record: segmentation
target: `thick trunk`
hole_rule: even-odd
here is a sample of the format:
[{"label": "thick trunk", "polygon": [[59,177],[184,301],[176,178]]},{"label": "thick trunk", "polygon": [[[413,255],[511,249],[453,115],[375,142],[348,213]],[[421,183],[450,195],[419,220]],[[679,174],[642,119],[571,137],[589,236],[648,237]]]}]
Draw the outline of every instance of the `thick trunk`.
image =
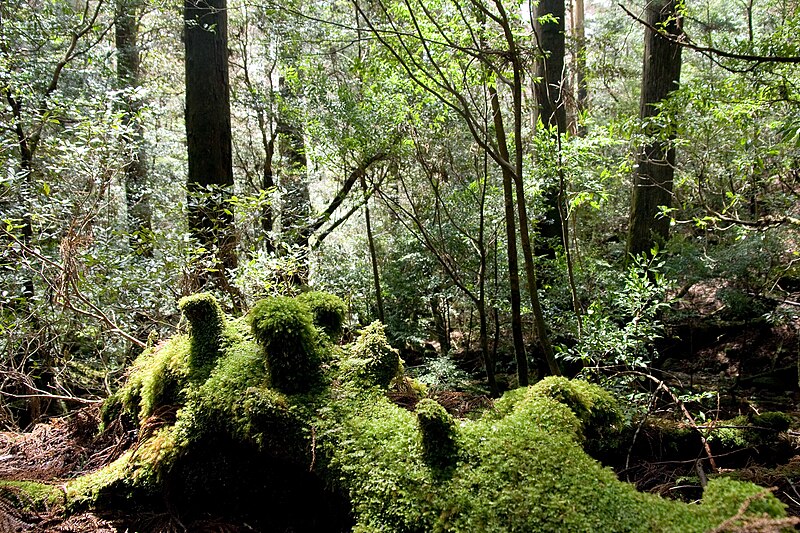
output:
[{"label": "thick trunk", "polygon": [[147,257],[152,256],[152,209],[147,183],[146,155],[143,143],[143,127],[140,119],[141,103],[132,90],[140,86],[140,57],[138,45],[138,27],[141,4],[140,0],[116,0],[115,9],[115,39],[117,59],[117,74],[119,87],[123,90],[122,104],[123,122],[128,131],[124,138],[127,157],[124,169],[127,210],[130,243],[136,253]]},{"label": "thick trunk", "polygon": [[219,280],[224,282],[224,271],[235,267],[237,263],[234,218],[228,201],[233,185],[230,108],[229,96],[226,0],[184,0],[186,63],[186,108],[185,112],[188,155],[188,175],[189,227],[192,234],[209,253],[209,257],[222,266]]},{"label": "thick trunk", "polygon": [[[661,206],[671,206],[674,171],[675,151],[671,141],[674,136],[672,119],[646,122],[661,113],[658,104],[664,100],[678,87],[681,67],[681,47],[647,27],[645,31],[645,44],[640,105],[640,119],[647,124],[645,133],[656,138],[642,147],[636,159],[637,166],[634,176],[627,248],[628,257],[650,251],[653,246],[665,243],[669,235],[669,217],[661,215]],[[656,0],[649,3],[646,12],[646,20],[651,27],[664,28],[666,32],[675,35],[681,33],[682,21],[677,10],[679,0]]]},{"label": "thick trunk", "polygon": [[[546,128],[553,128],[558,135],[565,133],[567,126],[566,108],[563,96],[564,85],[563,80],[565,49],[565,0],[540,0],[535,9],[534,28],[541,56],[537,61],[535,71],[536,81],[535,88],[538,117]],[[560,185],[557,179],[544,191],[545,207],[544,219],[539,223],[539,235],[542,241],[537,248],[537,254],[545,255],[554,259],[556,245],[565,246],[563,221],[559,207],[560,197]]]}]

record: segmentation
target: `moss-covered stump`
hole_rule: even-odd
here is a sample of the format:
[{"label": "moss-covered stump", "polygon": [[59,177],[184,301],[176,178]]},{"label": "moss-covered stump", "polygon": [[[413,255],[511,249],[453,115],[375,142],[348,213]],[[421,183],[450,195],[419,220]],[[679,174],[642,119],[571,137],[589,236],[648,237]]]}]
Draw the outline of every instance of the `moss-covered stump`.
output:
[{"label": "moss-covered stump", "polygon": [[[137,359],[126,386],[111,400],[120,412],[134,412],[139,423],[139,444],[106,468],[68,483],[67,498],[72,508],[165,501],[182,514],[214,513],[243,515],[260,530],[390,532],[624,531],[698,532],[710,530],[737,514],[743,502],[750,500],[749,515],[782,516],[783,508],[772,495],[755,498],[763,488],[730,480],[711,480],[701,505],[690,505],[639,492],[587,455],[582,446],[586,436],[611,432],[619,417],[613,398],[597,386],[555,377],[506,394],[479,420],[454,420],[433,402],[421,402],[416,414],[389,402],[384,389],[401,367],[398,355],[388,344],[379,324],[369,326],[353,344],[339,349],[311,325],[311,311],[300,300],[274,300],[258,304],[248,318],[224,321],[218,346],[220,353],[204,382],[189,380],[185,365],[192,359],[192,336],[179,336]],[[307,359],[284,361],[290,381],[275,380],[276,354],[288,357],[302,352]],[[154,414],[166,401],[180,405],[174,420],[154,421]],[[306,372],[315,378],[301,386],[287,386]]]}]

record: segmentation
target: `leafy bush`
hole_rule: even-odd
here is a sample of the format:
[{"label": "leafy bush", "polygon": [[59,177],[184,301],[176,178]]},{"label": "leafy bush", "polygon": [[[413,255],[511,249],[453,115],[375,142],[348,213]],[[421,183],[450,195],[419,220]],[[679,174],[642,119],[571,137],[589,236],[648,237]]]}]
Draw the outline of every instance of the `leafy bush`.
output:
[{"label": "leafy bush", "polygon": [[344,318],[347,312],[347,308],[343,300],[337,296],[328,293],[317,291],[310,291],[297,296],[297,300],[308,306],[314,317],[314,324],[323,329],[328,336],[334,341],[338,341],[342,335]]},{"label": "leafy bush", "polygon": [[470,380],[469,374],[458,367],[453,359],[447,356],[431,357],[420,367],[415,369],[416,380],[433,390],[459,390],[465,387]]},{"label": "leafy bush", "polygon": [[285,297],[273,297],[259,301],[250,312],[250,321],[254,337],[263,346],[272,385],[283,392],[289,393],[306,392],[319,380],[321,362],[312,315],[307,306],[293,298]]}]

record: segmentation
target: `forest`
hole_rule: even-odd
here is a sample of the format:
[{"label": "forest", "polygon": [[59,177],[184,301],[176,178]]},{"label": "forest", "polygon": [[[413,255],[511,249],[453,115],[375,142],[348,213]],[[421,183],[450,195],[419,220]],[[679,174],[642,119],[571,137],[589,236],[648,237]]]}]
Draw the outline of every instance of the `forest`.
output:
[{"label": "forest", "polygon": [[795,530],[800,517],[800,1],[788,0],[1,0],[0,5],[0,531],[123,532],[555,532],[559,531],[764,532]]}]

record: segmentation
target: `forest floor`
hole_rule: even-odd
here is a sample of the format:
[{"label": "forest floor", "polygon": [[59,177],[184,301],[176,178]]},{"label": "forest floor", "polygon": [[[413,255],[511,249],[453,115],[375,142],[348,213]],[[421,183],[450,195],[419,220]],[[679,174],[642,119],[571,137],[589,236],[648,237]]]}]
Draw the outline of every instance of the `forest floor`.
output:
[{"label": "forest floor", "polygon": [[[701,286],[687,294],[685,307],[676,319],[670,321],[650,378],[644,379],[640,400],[647,410],[646,423],[636,425],[612,451],[601,447],[594,455],[617,472],[619,478],[636,484],[639,489],[689,501],[699,498],[707,474],[724,473],[774,489],[774,494],[786,504],[789,515],[800,516],[800,392],[798,373],[800,366],[800,321],[796,318],[772,324],[760,319],[730,319]],[[21,487],[29,480],[60,487],[65,481],[107,464],[136,443],[136,435],[114,426],[98,436],[99,406],[91,406],[73,413],[70,417],[53,419],[24,433],[2,432],[0,440],[0,532],[28,531],[41,532],[103,533],[131,530],[169,532],[173,531],[220,532],[253,531],[247,525],[214,520],[185,524],[168,511],[151,515],[126,516],[123,510],[116,517],[85,512],[64,517],[64,502],[57,499],[30,502]],[[434,397],[457,417],[491,406],[489,397],[473,393],[443,390]],[[785,412],[791,420],[788,431],[724,433],[744,428],[742,421],[764,412]],[[393,400],[411,409],[416,400],[410,395],[395,392]]]}]

